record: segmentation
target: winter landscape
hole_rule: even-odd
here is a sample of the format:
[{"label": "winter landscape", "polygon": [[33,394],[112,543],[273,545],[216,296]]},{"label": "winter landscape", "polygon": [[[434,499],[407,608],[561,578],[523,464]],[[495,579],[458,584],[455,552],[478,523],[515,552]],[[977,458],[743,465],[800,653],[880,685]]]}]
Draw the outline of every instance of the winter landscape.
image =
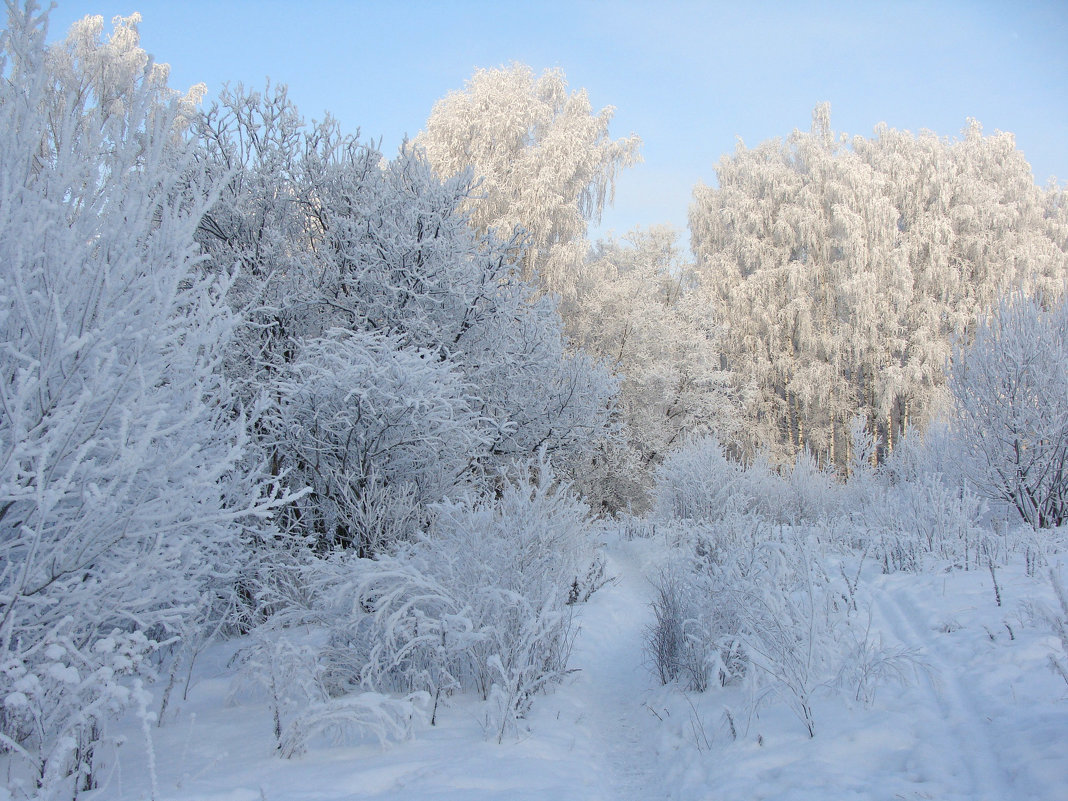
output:
[{"label": "winter landscape", "polygon": [[444,799],[709,799],[1064,799],[1068,794],[1068,202],[1063,184],[1039,185],[1013,136],[968,119],[955,137],[877,126],[869,136],[835,132],[828,103],[816,104],[806,126],[721,157],[712,184],[696,183],[685,234],[660,224],[593,239],[621,172],[642,160],[642,140],[609,134],[613,108],[599,109],[557,69],[490,65],[433,104],[422,130],[393,153],[328,116],[304,117],[283,83],[180,89],[140,44],[140,16],[82,18],[65,33],[49,28],[50,9],[8,0],[0,45],[0,801],[298,801]]}]

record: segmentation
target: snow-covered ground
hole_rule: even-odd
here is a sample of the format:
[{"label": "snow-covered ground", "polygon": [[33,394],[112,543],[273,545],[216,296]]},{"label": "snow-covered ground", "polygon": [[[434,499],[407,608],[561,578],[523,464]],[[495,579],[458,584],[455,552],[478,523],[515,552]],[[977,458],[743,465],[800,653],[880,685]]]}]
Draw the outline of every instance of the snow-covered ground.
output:
[{"label": "snow-covered ground", "polygon": [[[1039,611],[1054,604],[1048,577],[1027,578],[1021,559],[996,572],[1002,603],[999,607],[989,571],[881,575],[877,565],[867,564],[859,586],[859,614],[870,617],[870,636],[888,647],[908,649],[915,667],[906,685],[883,685],[869,704],[830,689],[816,698],[814,739],[784,704],[770,698],[755,709],[743,688],[713,689],[700,695],[660,686],[643,652],[643,636],[652,619],[650,576],[667,551],[657,540],[609,540],[607,550],[610,581],[576,612],[580,626],[573,652],[571,681],[538,701],[522,732],[498,745],[487,730],[482,706],[469,699],[453,699],[434,727],[421,730],[413,740],[383,748],[376,742],[313,745],[304,757],[284,761],[274,753],[271,717],[266,704],[226,702],[231,683],[226,665],[234,646],[218,646],[200,659],[188,702],[172,703],[162,727],[152,730],[156,799],[176,801],[331,801],[343,799],[458,799],[652,800],[861,799],[1045,799],[1068,799],[1068,685],[1049,668],[1049,654],[1061,647]],[[101,789],[81,797],[125,801],[152,797],[153,773],[140,726],[131,722],[117,760],[101,778]],[[1054,568],[1068,580],[1068,564],[1062,557]]]}]

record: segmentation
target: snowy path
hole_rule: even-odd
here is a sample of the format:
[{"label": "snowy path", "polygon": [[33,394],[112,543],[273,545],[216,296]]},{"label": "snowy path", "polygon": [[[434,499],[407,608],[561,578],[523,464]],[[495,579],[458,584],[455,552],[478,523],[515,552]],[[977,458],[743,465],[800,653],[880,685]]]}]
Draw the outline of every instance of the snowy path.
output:
[{"label": "snowy path", "polygon": [[904,646],[913,651],[924,666],[916,687],[928,698],[927,711],[935,713],[927,717],[942,730],[931,740],[954,744],[936,756],[940,763],[957,759],[959,766],[945,765],[959,783],[960,797],[985,801],[1013,801],[1021,795],[1012,778],[1002,765],[995,742],[1004,740],[995,736],[994,723],[984,712],[976,697],[960,676],[960,665],[948,656],[938,642],[939,633],[931,629],[904,588],[879,595],[877,608],[890,633]]},{"label": "snowy path", "polygon": [[605,778],[605,797],[622,801],[649,801],[669,797],[663,785],[657,782],[656,728],[657,720],[647,703],[653,679],[645,661],[643,635],[652,618],[650,599],[652,589],[632,551],[611,549],[606,572],[614,580],[597,592],[583,610],[572,662],[573,666],[581,670],[575,689],[580,690],[585,702],[594,753],[599,751],[603,761],[599,771]]},{"label": "snowy path", "polygon": [[[817,737],[811,738],[786,705],[773,699],[756,708],[745,685],[717,687],[699,695],[660,685],[645,659],[643,637],[653,619],[651,574],[673,554],[669,543],[653,540],[622,540],[610,533],[606,538],[607,574],[614,579],[574,610],[578,630],[570,663],[577,672],[536,702],[528,719],[500,745],[486,732],[486,706],[475,697],[454,697],[436,725],[384,749],[371,739],[348,743],[318,742],[300,759],[280,759],[273,746],[270,710],[257,698],[227,705],[233,644],[205,654],[189,702],[175,705],[164,728],[153,729],[160,801],[659,801],[931,801],[1051,801],[1065,797],[1068,767],[1063,755],[1068,736],[1068,693],[1048,666],[1049,649],[1057,642],[1022,603],[1053,596],[1047,585],[1024,576],[1022,564],[1000,570],[1005,607],[996,607],[985,573],[869,575],[859,599],[872,613],[870,636],[890,651],[903,646],[927,667],[901,685],[883,684],[872,704],[861,704],[847,692],[827,691],[816,698]],[[119,765],[85,801],[138,801],[152,794],[138,721],[130,719]]]}]

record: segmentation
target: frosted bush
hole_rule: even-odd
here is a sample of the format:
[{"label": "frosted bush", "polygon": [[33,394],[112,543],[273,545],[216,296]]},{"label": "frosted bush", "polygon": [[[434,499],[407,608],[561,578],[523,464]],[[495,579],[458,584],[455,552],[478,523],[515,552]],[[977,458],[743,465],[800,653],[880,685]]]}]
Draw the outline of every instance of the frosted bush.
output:
[{"label": "frosted bush", "polygon": [[702,691],[707,687],[707,675],[703,643],[697,643],[688,638],[686,628],[695,616],[693,597],[696,593],[683,583],[690,577],[680,570],[664,569],[654,582],[655,597],[652,604],[655,620],[647,634],[647,650],[662,684],[666,684],[683,679],[687,688]]},{"label": "frosted bush", "polygon": [[1052,631],[1058,640],[1059,650],[1052,650],[1049,657],[1051,667],[1068,685],[1068,593],[1063,583],[1058,577],[1056,570],[1051,568],[1049,572],[1049,577],[1056,600],[1056,607],[1048,611],[1046,617]]},{"label": "frosted bush", "polygon": [[[502,482],[497,496],[472,496],[433,505],[430,529],[369,560],[350,550],[318,555],[309,552],[290,583],[281,575],[266,594],[283,600],[263,626],[264,646],[252,649],[248,668],[275,701],[279,750],[290,754],[313,732],[343,732],[349,726],[390,738],[426,713],[434,723],[441,705],[454,692],[471,692],[487,702],[489,730],[500,740],[528,712],[536,694],[565,676],[573,635],[571,603],[585,599],[602,579],[603,566],[590,544],[588,510],[565,485],[558,484],[544,456],[514,471],[520,477]],[[288,638],[299,624],[319,633],[295,650],[266,647],[282,633]],[[388,710],[387,719],[359,716]],[[387,705],[382,693],[398,702]]]},{"label": "frosted bush", "polygon": [[154,646],[143,634],[116,631],[97,640],[91,648],[85,648],[73,636],[73,627],[69,622],[49,632],[43,639],[0,661],[0,718],[3,722],[0,744],[4,750],[17,753],[32,770],[24,776],[37,786],[42,797],[65,797],[95,787],[95,774],[100,766],[98,752],[115,748],[116,742],[108,736],[108,721],[128,707],[143,692],[141,680],[154,676],[147,659]]},{"label": "frosted bush", "polygon": [[859,699],[870,700],[880,682],[904,679],[912,664],[908,653],[888,651],[868,639],[867,630],[853,619],[855,584],[845,586],[827,572],[813,542],[799,529],[782,529],[752,514],[702,526],[690,524],[690,541],[684,546],[680,560],[657,578],[654,605],[655,622],[648,633],[647,648],[662,682],[679,681],[690,690],[703,691],[715,682],[721,685],[742,681],[749,688],[755,706],[771,696],[779,697],[793,710],[812,736],[815,732],[814,701],[818,694],[849,687]]},{"label": "frosted bush", "polygon": [[378,553],[422,527],[426,507],[456,487],[470,467],[471,458],[486,444],[459,372],[427,351],[403,347],[396,338],[358,331],[333,330],[329,336],[304,343],[292,364],[286,366],[275,381],[276,409],[269,419],[274,441],[286,455],[290,483],[311,488],[286,514],[295,527],[316,538],[319,548],[352,547],[361,557]]},{"label": "frosted bush", "polygon": [[930,422],[925,429],[911,429],[896,446],[892,454],[879,466],[879,477],[882,483],[892,485],[923,480],[926,476],[940,476],[943,482],[951,486],[960,486],[967,483],[967,475],[973,469],[959,436],[945,419],[938,418]]},{"label": "frosted bush", "polygon": [[831,519],[838,511],[840,489],[833,474],[820,467],[811,453],[807,450],[799,454],[785,481],[785,490],[782,494],[780,512],[783,521],[794,525],[814,523]]},{"label": "frosted bush", "polygon": [[713,679],[723,686],[745,676],[748,659],[743,648],[741,620],[734,605],[722,603],[732,578],[732,570],[740,554],[752,551],[757,545],[774,537],[772,525],[758,514],[739,515],[701,525],[690,523],[680,531],[680,554],[678,560],[661,572],[654,582],[655,596],[653,603],[655,622],[647,633],[647,649],[662,683],[681,681],[689,690],[704,691]]},{"label": "frosted bush", "polygon": [[790,491],[787,483],[771,463],[766,453],[759,453],[752,462],[745,467],[742,477],[744,493],[749,499],[750,511],[770,521],[785,522],[783,518],[786,499]]},{"label": "frosted bush", "polygon": [[568,601],[574,599],[574,588],[585,580],[595,559],[586,535],[586,508],[566,488],[556,485],[549,464],[542,459],[529,467],[533,474],[503,487],[500,499],[468,499],[440,504],[431,533],[393,555],[362,564],[353,596],[370,617],[349,613],[354,626],[344,631],[345,639],[367,648],[366,664],[359,677],[364,686],[408,692],[424,689],[438,701],[453,691],[474,691],[497,706],[492,728],[498,737],[527,712],[536,693],[565,675],[573,632]]},{"label": "frosted bush", "polygon": [[730,566],[719,597],[720,604],[736,610],[742,629],[742,639],[750,662],[766,680],[766,690],[784,699],[805,726],[811,737],[816,732],[812,705],[815,693],[832,681],[837,670],[839,653],[838,640],[845,615],[841,596],[829,587],[830,582],[818,561],[812,559],[803,543],[765,542]]},{"label": "frosted bush", "polygon": [[796,525],[832,519],[839,511],[841,491],[833,474],[819,467],[814,457],[807,451],[799,454],[794,465],[782,474],[772,467],[765,455],[761,454],[748,467],[730,460],[724,447],[714,435],[694,439],[672,452],[656,472],[654,518],[663,521],[713,521],[728,518],[735,514],[754,512],[774,522]]},{"label": "frosted bush", "polygon": [[252,694],[265,698],[271,711],[276,749],[282,757],[291,758],[303,754],[312,738],[322,735],[336,744],[352,742],[369,735],[375,737],[381,744],[409,737],[426,718],[427,698],[426,693],[413,693],[399,697],[364,691],[340,695],[332,694],[324,669],[321,645],[312,637],[305,637],[303,642],[296,642],[286,634],[267,627],[258,631],[240,653],[242,666],[231,692],[231,700],[242,694]]},{"label": "frosted bush", "polygon": [[365,691],[349,696],[312,702],[296,715],[279,739],[279,752],[283,757],[290,758],[305,753],[309,743],[314,737],[322,737],[336,745],[348,743],[369,735],[375,737],[382,746],[412,737],[428,718],[428,698],[425,693],[413,693],[401,698],[369,691]]},{"label": "frosted bush", "polygon": [[137,45],[136,17],[118,18],[116,34],[105,43],[91,18],[73,27],[68,42],[50,49],[44,45],[46,18],[33,4],[7,4],[8,25],[0,34],[0,413],[0,661],[4,666],[0,696],[14,705],[0,716],[0,742],[12,757],[6,768],[45,799],[91,788],[107,718],[134,701],[143,661],[132,654],[181,636],[184,622],[214,605],[204,598],[228,593],[243,532],[272,510],[264,479],[241,458],[246,441],[245,420],[231,402],[231,390],[217,369],[235,321],[223,300],[230,276],[204,277],[192,235],[216,188],[180,136],[189,104],[166,87],[162,74]]},{"label": "frosted bush", "polygon": [[948,560],[963,568],[979,567],[995,556],[1000,545],[985,521],[986,503],[966,486],[954,487],[946,484],[939,475],[923,475],[916,480],[885,487],[881,494],[873,496],[864,510],[855,515],[855,520],[865,528],[871,553],[881,564],[884,572],[921,571],[927,559]]},{"label": "frosted bush", "polygon": [[746,493],[743,472],[740,466],[729,460],[722,445],[713,434],[691,441],[672,452],[656,472],[656,486],[654,492],[654,516],[663,520],[715,520],[726,516],[735,510],[747,508],[751,500]]},{"label": "frosted bush", "polygon": [[647,633],[647,650],[662,684],[679,682],[688,690],[704,692],[713,678],[722,686],[744,676],[747,661],[740,637],[740,626],[731,609],[709,602],[716,593],[715,581],[707,573],[685,569],[677,565],[661,572],[654,582],[655,596],[653,602],[654,622]]}]

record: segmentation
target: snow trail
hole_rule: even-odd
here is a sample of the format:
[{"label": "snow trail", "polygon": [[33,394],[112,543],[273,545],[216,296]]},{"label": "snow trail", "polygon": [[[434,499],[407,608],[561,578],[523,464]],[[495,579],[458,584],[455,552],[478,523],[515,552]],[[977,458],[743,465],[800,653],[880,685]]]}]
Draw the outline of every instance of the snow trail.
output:
[{"label": "snow trail", "polygon": [[657,721],[647,704],[654,680],[645,660],[644,633],[652,619],[651,587],[632,551],[608,547],[607,574],[613,579],[592,596],[583,611],[571,664],[582,671],[579,679],[586,704],[590,732],[603,756],[606,798],[622,800],[650,801],[669,797],[665,786],[657,781]]},{"label": "snow trail", "polygon": [[958,747],[944,751],[958,755],[964,779],[969,784],[961,796],[982,801],[1014,801],[1020,794],[1004,767],[993,742],[990,719],[984,714],[975,697],[960,678],[960,666],[947,656],[937,642],[936,632],[926,625],[921,613],[902,588],[882,593],[877,603],[881,615],[893,636],[918,655],[924,666],[917,687],[931,699],[930,709],[939,720],[944,732],[944,741],[957,743]]}]

